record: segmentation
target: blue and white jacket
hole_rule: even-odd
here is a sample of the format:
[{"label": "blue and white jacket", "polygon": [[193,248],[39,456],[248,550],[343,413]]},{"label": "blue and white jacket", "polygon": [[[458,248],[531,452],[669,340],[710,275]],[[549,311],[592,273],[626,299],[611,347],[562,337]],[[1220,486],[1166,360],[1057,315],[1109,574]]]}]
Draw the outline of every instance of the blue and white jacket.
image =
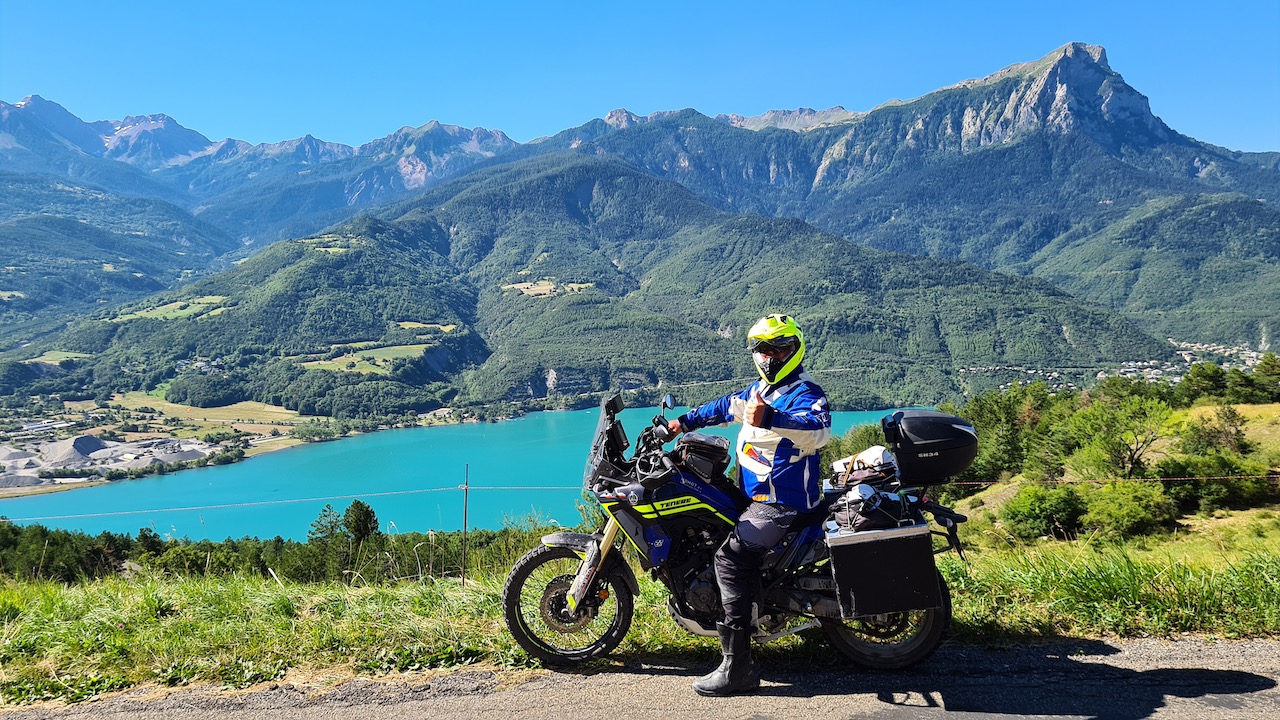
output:
[{"label": "blue and white jacket", "polygon": [[736,454],[740,471],[739,483],[745,494],[755,501],[773,504],[783,504],[804,512],[814,508],[821,498],[820,460],[818,451],[830,440],[831,420],[825,393],[801,367],[771,389],[762,379],[744,390],[707,403],[681,416],[678,420],[685,431],[742,421],[747,401],[759,390],[769,408],[760,428],[744,424],[737,437]]}]

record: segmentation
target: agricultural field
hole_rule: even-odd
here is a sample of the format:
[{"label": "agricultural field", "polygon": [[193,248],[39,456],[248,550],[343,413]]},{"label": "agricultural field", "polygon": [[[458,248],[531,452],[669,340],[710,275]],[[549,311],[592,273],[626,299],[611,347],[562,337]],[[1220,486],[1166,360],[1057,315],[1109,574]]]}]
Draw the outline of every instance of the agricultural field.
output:
[{"label": "agricultural field", "polygon": [[392,362],[394,359],[420,357],[430,344],[416,344],[367,348],[357,347],[357,351],[329,359],[304,362],[300,365],[309,369],[384,375],[389,375]]},{"label": "agricultural field", "polygon": [[[133,392],[115,396],[113,402],[128,410],[151,409],[156,413],[159,426],[164,426],[165,420],[172,419],[181,423],[171,429],[179,437],[200,437],[207,434],[234,430],[263,437],[251,445],[245,454],[250,456],[300,443],[288,435],[291,427],[312,418],[287,409],[259,402],[245,401],[222,407],[202,408],[172,403],[163,400],[163,389],[151,393]],[[272,436],[273,430],[278,436]]]},{"label": "agricultural field", "polygon": [[438,330],[444,333],[449,333],[456,329],[458,325],[452,324],[424,323],[412,321],[401,321],[396,324],[403,329],[423,329]]},{"label": "agricultural field", "polygon": [[166,416],[179,418],[185,420],[204,420],[226,422],[256,422],[260,423],[283,422],[294,422],[306,419],[295,411],[258,402],[246,401],[215,408],[202,408],[166,402],[161,396],[140,392],[133,392],[115,396],[114,401],[128,409],[136,409],[140,407],[149,407]]},{"label": "agricultural field", "polygon": [[219,305],[229,298],[222,296],[202,296],[189,300],[177,301],[153,308],[120,316],[112,319],[113,322],[124,322],[136,319],[159,319],[164,320],[213,314],[225,310]]},{"label": "agricultural field", "polygon": [[575,293],[594,286],[594,283],[570,283],[559,285],[550,280],[540,280],[538,281],[516,283],[500,286],[504,290],[516,290],[527,296],[543,298],[553,297],[562,293]]},{"label": "agricultural field", "polygon": [[48,351],[40,356],[29,360],[26,362],[39,363],[43,363],[55,365],[65,360],[72,359],[81,359],[91,357],[89,354],[75,352],[59,351]]}]

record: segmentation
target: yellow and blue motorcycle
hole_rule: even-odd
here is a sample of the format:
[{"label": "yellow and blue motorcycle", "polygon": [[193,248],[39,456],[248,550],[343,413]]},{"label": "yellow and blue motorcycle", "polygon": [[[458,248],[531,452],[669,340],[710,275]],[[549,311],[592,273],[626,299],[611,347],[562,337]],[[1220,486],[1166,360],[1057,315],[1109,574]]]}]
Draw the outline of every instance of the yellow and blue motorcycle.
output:
[{"label": "yellow and blue motorcycle", "polygon": [[[603,527],[596,533],[555,532],[542,538],[542,543],[514,564],[503,590],[504,619],[518,644],[530,655],[550,665],[571,665],[607,654],[617,647],[629,630],[640,589],[632,564],[647,572],[669,592],[668,611],[677,624],[697,635],[714,637],[722,611],[712,560],[750,500],[725,473],[730,464],[730,445],[724,438],[695,432],[682,435],[670,452],[663,448],[672,439],[661,414],[639,434],[632,458],[624,455],[630,444],[618,415],[624,407],[620,395],[604,400],[584,476],[585,487],[604,512]],[[960,418],[932,411],[900,410],[882,420],[887,445],[895,452],[897,469],[887,476],[854,477],[827,492],[817,508],[802,515],[764,561],[753,639],[762,643],[817,627],[833,647],[861,667],[892,669],[920,663],[938,647],[951,621],[949,588],[934,565],[934,554],[960,547],[956,527],[967,518],[926,498],[920,488],[943,483],[969,465],[976,453],[976,431]],[[927,512],[944,531],[935,530],[924,518]],[[671,396],[665,397],[662,410],[675,407]],[[935,549],[934,535],[947,540]]]}]

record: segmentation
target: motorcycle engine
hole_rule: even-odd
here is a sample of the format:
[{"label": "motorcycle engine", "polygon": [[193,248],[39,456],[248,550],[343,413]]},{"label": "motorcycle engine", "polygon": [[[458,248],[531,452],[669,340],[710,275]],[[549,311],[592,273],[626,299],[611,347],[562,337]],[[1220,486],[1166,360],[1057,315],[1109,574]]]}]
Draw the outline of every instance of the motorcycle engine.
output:
[{"label": "motorcycle engine", "polygon": [[685,601],[689,608],[699,613],[715,616],[720,610],[720,601],[718,587],[715,580],[713,567],[709,567],[690,581],[685,596]]}]

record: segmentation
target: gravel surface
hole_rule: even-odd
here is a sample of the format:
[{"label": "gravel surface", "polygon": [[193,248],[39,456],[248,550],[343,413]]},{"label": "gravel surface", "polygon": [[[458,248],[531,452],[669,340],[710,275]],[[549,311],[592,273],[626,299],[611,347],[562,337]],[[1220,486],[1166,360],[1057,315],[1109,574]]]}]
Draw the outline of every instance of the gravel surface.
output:
[{"label": "gravel surface", "polygon": [[207,687],[167,691],[143,688],[72,706],[54,704],[0,709],[3,720],[92,718],[98,720],[208,719],[213,720],[344,720],[512,718],[522,720],[579,717],[613,720],[685,718],[739,718],[746,720],[797,718],[983,718],[1039,716],[1071,718],[1211,718],[1217,720],[1280,718],[1280,641],[1113,641],[1081,640],[1046,646],[993,649],[951,644],[943,647],[931,660],[912,671],[892,673],[841,672],[778,664],[765,667],[763,689],[756,695],[727,698],[702,698],[691,692],[691,681],[711,668],[649,658],[584,672],[505,672],[473,668],[387,680],[357,679],[334,685],[272,684],[238,692]]}]

